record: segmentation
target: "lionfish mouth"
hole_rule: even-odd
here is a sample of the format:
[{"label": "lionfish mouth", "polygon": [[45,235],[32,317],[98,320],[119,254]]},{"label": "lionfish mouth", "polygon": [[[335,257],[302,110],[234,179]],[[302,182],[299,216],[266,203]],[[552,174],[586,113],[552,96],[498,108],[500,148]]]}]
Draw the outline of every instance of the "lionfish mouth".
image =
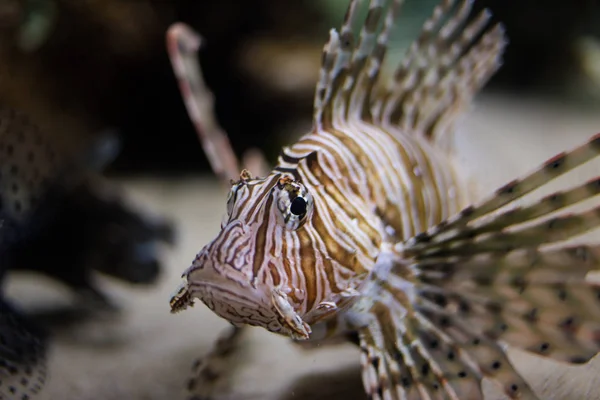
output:
[{"label": "lionfish mouth", "polygon": [[[171,297],[170,302],[171,313],[175,314],[194,306],[194,298],[199,298],[215,313],[236,326],[249,325],[262,327],[274,333],[288,336],[294,340],[308,340],[312,332],[310,326],[295,311],[287,299],[286,295],[279,290],[273,290],[271,298],[271,304],[262,304],[254,303],[250,305],[249,300],[236,294],[226,291],[212,284],[193,284],[193,289],[185,279]],[[234,310],[251,307],[256,311],[251,318],[242,315]],[[277,324],[272,323],[277,320]],[[225,293],[229,294],[223,297]],[[215,306],[217,304],[222,306]]]}]

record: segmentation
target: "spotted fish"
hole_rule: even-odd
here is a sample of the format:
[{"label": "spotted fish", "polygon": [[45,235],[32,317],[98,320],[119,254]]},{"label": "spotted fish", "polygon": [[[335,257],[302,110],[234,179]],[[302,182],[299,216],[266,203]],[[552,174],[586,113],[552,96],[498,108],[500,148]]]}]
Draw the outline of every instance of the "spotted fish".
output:
[{"label": "spotted fish", "polygon": [[[39,233],[45,221],[51,220],[49,210],[57,197],[58,189],[52,184],[67,170],[59,164],[56,152],[44,139],[41,133],[25,114],[17,112],[3,106],[0,110],[0,224],[0,279],[4,278],[11,265],[10,249],[22,241]],[[47,338],[46,333],[37,326],[0,295],[0,398],[6,400],[19,400],[33,398],[43,387],[46,377],[46,364]]]},{"label": "spotted fish", "polygon": [[37,126],[24,114],[4,106],[0,111],[0,154],[2,158],[0,165],[0,218],[2,225],[0,240],[0,249],[4,250],[20,240],[35,233],[42,224],[32,222],[46,219],[45,210],[53,207],[42,207],[54,198],[60,197],[57,192],[63,189],[55,183],[61,181],[60,177],[66,175],[67,166],[61,164],[59,155],[54,147],[49,144]]},{"label": "spotted fish", "polygon": [[46,350],[47,340],[46,333],[25,318],[4,300],[0,299],[0,400],[26,400],[31,399],[42,390],[46,379]]},{"label": "spotted fish", "polygon": [[[92,270],[100,271],[129,282],[153,283],[161,269],[155,244],[160,241],[172,241],[174,232],[168,223],[152,218],[127,204],[121,196],[115,194],[115,189],[97,176],[97,172],[114,158],[118,149],[114,135],[105,135],[78,153],[52,142],[26,114],[0,106],[0,285],[8,272],[15,270],[31,270],[44,273],[69,285],[80,297],[79,306],[89,300],[91,306],[112,305],[95,286],[92,279]],[[46,378],[45,358],[48,342],[47,333],[27,316],[17,310],[0,292],[0,400],[23,400],[31,398],[42,389]]]},{"label": "spotted fish", "polygon": [[599,207],[576,212],[566,209],[600,194],[600,177],[527,203],[523,198],[600,155],[600,134],[575,149],[558,154],[536,169],[473,204],[449,152],[442,145],[481,88],[498,69],[507,42],[502,24],[491,24],[489,10],[472,16],[472,0],[444,0],[435,9],[388,84],[383,86],[381,70],[389,36],[402,1],[370,0],[366,17],[361,19],[363,1],[351,0],[341,29],[332,31],[324,49],[320,77],[316,87],[312,130],[291,146],[284,148],[274,169],[264,176],[254,177],[246,171],[232,184],[227,201],[227,215],[217,236],[200,250],[190,267],[183,274],[183,283],[171,300],[172,312],[182,311],[198,300],[235,326],[254,325],[297,340],[315,341],[338,336],[352,337],[360,347],[363,384],[371,399],[483,399],[481,381],[486,377],[499,386],[510,399],[537,399],[536,394],[507,358],[505,344],[567,363],[582,364],[600,351],[600,285],[586,280],[586,275],[600,266],[599,245],[574,245],[566,242],[600,226]]},{"label": "spotted fish", "polygon": [[24,113],[6,108],[0,110],[0,216],[3,225],[0,231],[0,256],[6,269],[31,270],[44,273],[63,282],[87,298],[108,305],[109,301],[94,285],[92,271],[99,271],[131,283],[154,283],[160,272],[159,249],[158,244],[162,242],[173,243],[174,231],[169,222],[135,208],[122,196],[118,187],[102,178],[99,172],[117,156],[120,146],[118,137],[109,131],[79,148],[49,141],[48,133],[44,132]]}]

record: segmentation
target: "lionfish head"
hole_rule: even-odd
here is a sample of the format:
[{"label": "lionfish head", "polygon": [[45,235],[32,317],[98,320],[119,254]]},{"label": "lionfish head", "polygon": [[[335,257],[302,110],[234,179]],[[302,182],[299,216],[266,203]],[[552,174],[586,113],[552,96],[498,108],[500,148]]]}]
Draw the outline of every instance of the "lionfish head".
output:
[{"label": "lionfish head", "polygon": [[227,203],[227,213],[217,237],[205,246],[197,255],[192,264],[183,275],[185,281],[179,291],[171,300],[172,311],[176,312],[191,304],[194,298],[198,298],[218,315],[236,326],[251,325],[263,327],[270,331],[299,339],[307,339],[311,329],[296,312],[301,301],[302,290],[290,283],[290,259],[287,252],[290,246],[299,246],[299,242],[285,243],[294,231],[302,229],[313,213],[313,200],[303,184],[286,174],[274,173],[263,179],[253,179],[247,171],[243,171],[239,181],[232,184]]}]

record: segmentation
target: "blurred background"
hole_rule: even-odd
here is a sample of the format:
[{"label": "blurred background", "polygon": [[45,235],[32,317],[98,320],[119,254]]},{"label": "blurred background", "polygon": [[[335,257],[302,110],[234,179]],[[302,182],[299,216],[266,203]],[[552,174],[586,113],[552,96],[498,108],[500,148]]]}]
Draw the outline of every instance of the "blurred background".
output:
[{"label": "blurred background", "polygon": [[[273,160],[280,146],[305,129],[311,110],[312,97],[322,46],[330,27],[337,26],[346,6],[345,0],[254,1],[152,0],[1,0],[0,5],[0,100],[27,112],[50,131],[69,136],[92,135],[107,128],[116,129],[123,138],[123,150],[107,171],[111,173],[178,173],[206,171],[209,164],[198,150],[196,138],[185,112],[164,46],[164,33],[171,22],[180,21],[188,23],[202,34],[206,42],[200,56],[206,80],[215,93],[217,114],[238,153],[252,146],[259,146]],[[561,102],[593,107],[597,104],[600,92],[600,8],[596,0],[545,1],[542,6],[534,0],[515,1],[481,0],[476,2],[475,8],[491,7],[496,19],[504,21],[511,42],[506,53],[504,66],[485,90],[522,96],[551,98]],[[396,33],[388,65],[399,59],[438,0],[406,1]]]},{"label": "blurred background", "polygon": [[[49,378],[42,399],[174,399],[181,398],[194,359],[205,353],[226,324],[202,306],[173,317],[168,311],[168,299],[195,253],[217,233],[226,198],[215,180],[188,117],[165,49],[165,32],[171,23],[182,20],[204,37],[200,60],[207,85],[214,91],[217,117],[238,155],[252,147],[260,148],[272,163],[280,149],[310,128],[313,96],[323,46],[329,29],[341,22],[348,0],[218,0],[0,0],[0,110],[12,109],[24,117],[0,113],[0,172],[15,165],[2,145],[21,140],[16,131],[39,136],[41,145],[63,151],[57,168],[22,159],[17,182],[30,193],[46,193],[47,187],[29,179],[28,170],[46,170],[48,185],[66,189],[47,197],[28,197],[30,207],[20,212],[2,209],[2,201],[22,202],[9,184],[0,178],[0,212],[16,233],[10,244],[0,235],[0,257],[6,253],[19,266],[2,268],[12,270],[5,285],[5,296],[22,307],[31,319],[53,333],[49,348]],[[456,139],[462,163],[469,168],[484,190],[491,190],[557,152],[574,146],[600,130],[600,3],[595,0],[508,1],[477,0],[474,9],[491,8],[495,19],[504,22],[510,41],[502,67],[482,93]],[[251,367],[237,372],[236,391],[228,399],[362,399],[355,348],[348,347],[302,352],[280,339],[259,330],[249,339],[251,350],[244,355]],[[557,398],[600,399],[597,363],[577,371],[525,357],[519,362],[536,389]],[[387,64],[389,74],[439,0],[406,0],[393,37]],[[71,307],[86,298],[85,314],[97,307],[103,310],[86,321],[47,311],[56,305]],[[44,274],[22,274],[23,270],[40,271]]]}]

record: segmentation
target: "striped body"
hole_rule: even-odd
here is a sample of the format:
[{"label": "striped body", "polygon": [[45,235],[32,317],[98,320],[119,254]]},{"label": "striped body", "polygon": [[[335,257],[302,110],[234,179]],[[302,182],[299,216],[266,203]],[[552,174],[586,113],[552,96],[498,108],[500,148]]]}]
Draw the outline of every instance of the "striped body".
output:
[{"label": "striped body", "polygon": [[[289,238],[278,238],[276,232],[271,242],[274,246],[291,247],[287,243],[311,243],[305,254],[289,251],[287,259],[297,268],[287,268],[276,273],[291,276],[290,286],[306,288],[306,299],[297,305],[304,319],[312,325],[313,319],[304,315],[320,314],[314,311],[315,305],[334,301],[336,308],[343,306],[338,299],[339,294],[353,285],[357,277],[363,277],[372,270],[382,245],[400,242],[408,239],[458,212],[467,203],[458,195],[465,192],[464,186],[455,174],[450,158],[429,142],[418,137],[404,134],[398,130],[388,132],[377,126],[361,121],[355,121],[339,128],[306,135],[290,148],[285,148],[274,171],[290,174],[297,180],[302,182],[315,199],[315,212],[302,231],[291,232]],[[346,333],[345,313],[341,313],[334,319],[328,320],[327,330],[318,335],[314,326],[311,340]],[[308,278],[315,275],[318,281],[307,286]],[[301,161],[313,153],[314,161],[308,163]],[[261,264],[267,274],[274,272],[267,265]],[[351,129],[352,136],[346,132]]]},{"label": "striped body", "polygon": [[[374,125],[357,120],[342,126],[307,134],[291,147],[284,149],[273,172],[264,179],[242,179],[232,186],[227,221],[218,237],[201,251],[186,275],[190,286],[209,307],[232,322],[264,326],[276,332],[286,333],[285,324],[275,324],[262,315],[280,318],[274,310],[269,310],[271,299],[269,288],[281,288],[294,310],[308,326],[334,315],[344,317],[336,312],[357,300],[357,296],[343,296],[350,288],[357,289],[374,266],[383,243],[391,244],[408,239],[456,213],[466,203],[457,195],[464,191],[453,172],[449,158],[425,139],[403,134],[399,131],[388,132]],[[288,178],[300,183],[314,200],[313,210],[299,229],[287,229],[282,221],[287,211],[278,207],[279,181]],[[244,304],[240,291],[234,291],[201,277],[209,265],[225,267],[254,293],[263,309],[258,319],[231,306],[237,302]],[[344,332],[347,325],[332,317],[325,332],[311,335],[312,340]]]},{"label": "striped body", "polygon": [[[338,209],[352,219],[360,219],[370,214],[377,215],[375,225],[360,229],[368,234],[372,243],[378,248],[384,236],[393,242],[405,240],[453,215],[467,204],[463,182],[456,176],[450,157],[428,141],[418,136],[408,135],[397,129],[386,129],[366,122],[357,120],[329,130],[306,135],[290,148],[285,148],[274,171],[296,173],[304,183],[324,201],[324,211],[335,213]],[[317,152],[324,175],[307,179],[308,169],[298,165],[299,161],[313,152]],[[345,231],[356,229],[345,226],[330,226],[328,231],[317,232],[333,238],[336,231]],[[370,230],[380,231],[378,235],[369,234]],[[354,201],[350,204],[347,196],[353,196]],[[381,231],[382,224],[387,230]]]},{"label": "striped body", "polygon": [[559,154],[530,173],[503,186],[479,203],[471,204],[466,187],[455,175],[450,155],[440,145],[479,90],[502,63],[500,59],[506,42],[502,25],[487,27],[491,14],[485,10],[470,19],[471,0],[442,0],[397,68],[392,81],[382,90],[377,86],[388,37],[402,0],[371,0],[357,40],[353,33],[360,20],[360,0],[351,0],[340,31],[332,30],[324,49],[320,76],[315,93],[313,130],[281,154],[277,167],[264,178],[253,178],[245,169],[232,187],[227,203],[228,216],[216,238],[199,252],[171,303],[172,312],[181,311],[199,298],[217,314],[237,326],[256,325],[295,339],[321,339],[346,333],[360,344],[363,381],[367,395],[377,400],[483,399],[481,379],[490,377],[511,399],[537,399],[535,394],[506,357],[506,344],[569,363],[584,363],[600,351],[600,284],[586,281],[586,274],[600,266],[600,245],[572,246],[563,242],[600,226],[600,206],[581,213],[559,214],[570,206],[600,194],[600,178],[523,205],[518,203],[522,197],[600,155],[600,134],[574,150]]},{"label": "striped body", "polygon": [[[199,252],[191,267],[184,274],[185,281],[172,302],[173,311],[183,308],[196,296],[218,314],[236,325],[256,325],[298,338],[307,339],[314,324],[335,315],[355,302],[377,260],[381,247],[404,241],[452,216],[468,203],[464,185],[458,181],[448,156],[436,146],[436,138],[452,128],[453,119],[497,67],[499,54],[503,48],[502,29],[492,29],[478,42],[474,42],[490,16],[484,13],[474,19],[460,36],[451,37],[470,12],[470,2],[462,1],[451,20],[443,22],[443,13],[454,9],[454,1],[445,2],[426,24],[420,41],[433,46],[444,45],[433,64],[439,63],[438,77],[430,71],[422,83],[414,80],[421,74],[418,63],[431,55],[412,47],[406,62],[397,69],[395,82],[383,96],[370,100],[385,52],[383,48],[401,1],[394,1],[387,14],[383,13],[385,1],[372,0],[357,46],[353,49],[352,25],[356,24],[358,1],[352,2],[340,32],[332,31],[323,56],[323,65],[315,96],[314,129],[291,147],[284,149],[274,170],[265,178],[255,179],[245,170],[230,191],[227,220],[218,236]],[[301,218],[290,212],[295,197],[307,197],[306,211]],[[340,318],[333,318],[325,334],[314,334],[311,339],[341,332],[335,327]],[[431,34],[437,29],[447,37],[448,43],[437,41]],[[450,66],[458,64],[468,76],[457,75]],[[452,96],[461,85],[471,88],[458,96]],[[414,112],[418,99],[425,107]],[[215,170],[223,171],[218,162]]]}]

